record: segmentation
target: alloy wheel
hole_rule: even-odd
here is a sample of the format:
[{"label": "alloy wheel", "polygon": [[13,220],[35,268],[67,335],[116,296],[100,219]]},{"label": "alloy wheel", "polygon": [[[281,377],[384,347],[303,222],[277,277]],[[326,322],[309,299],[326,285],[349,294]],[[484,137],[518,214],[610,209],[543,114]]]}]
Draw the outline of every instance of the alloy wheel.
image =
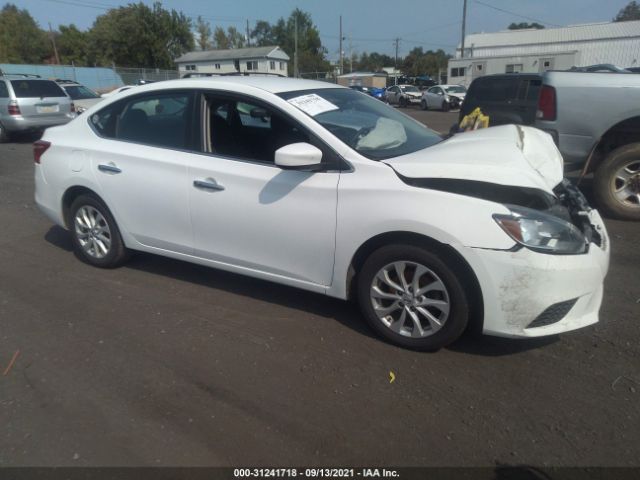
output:
[{"label": "alloy wheel", "polygon": [[84,252],[91,257],[98,259],[104,258],[111,251],[112,237],[108,223],[99,210],[90,205],[86,205],[79,208],[76,212],[74,223],[75,233],[78,241]]},{"label": "alloy wheel", "polygon": [[615,198],[621,203],[627,206],[640,207],[640,160],[633,160],[618,170],[612,180],[612,187]]},{"label": "alloy wheel", "polygon": [[407,261],[396,261],[381,268],[375,276],[370,287],[370,297],[374,311],[380,321],[388,328],[396,333],[407,337],[420,338],[431,336],[442,328],[448,319],[451,307],[449,294],[445,285],[435,272],[419,263]]}]

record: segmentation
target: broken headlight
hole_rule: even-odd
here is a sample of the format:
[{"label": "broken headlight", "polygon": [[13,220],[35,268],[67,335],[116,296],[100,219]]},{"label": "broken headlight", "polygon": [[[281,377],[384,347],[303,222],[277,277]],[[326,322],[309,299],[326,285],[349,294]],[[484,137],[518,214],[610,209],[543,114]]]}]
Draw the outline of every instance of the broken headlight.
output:
[{"label": "broken headlight", "polygon": [[496,214],[492,216],[505,232],[518,243],[532,250],[543,253],[560,254],[577,254],[584,253],[588,245],[585,237],[576,226],[560,218],[527,208],[518,206],[505,205],[511,211],[511,215]]}]

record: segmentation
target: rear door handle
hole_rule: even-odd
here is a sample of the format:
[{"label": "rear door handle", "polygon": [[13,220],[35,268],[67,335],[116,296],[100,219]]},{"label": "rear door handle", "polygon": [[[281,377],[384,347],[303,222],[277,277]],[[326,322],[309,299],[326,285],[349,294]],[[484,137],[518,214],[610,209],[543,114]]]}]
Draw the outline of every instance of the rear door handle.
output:
[{"label": "rear door handle", "polygon": [[98,169],[103,172],[112,173],[117,174],[122,172],[122,170],[113,164],[98,164]]},{"label": "rear door handle", "polygon": [[214,191],[221,191],[225,189],[225,187],[216,182],[214,179],[207,179],[205,180],[194,180],[193,185],[197,188],[209,190]]}]

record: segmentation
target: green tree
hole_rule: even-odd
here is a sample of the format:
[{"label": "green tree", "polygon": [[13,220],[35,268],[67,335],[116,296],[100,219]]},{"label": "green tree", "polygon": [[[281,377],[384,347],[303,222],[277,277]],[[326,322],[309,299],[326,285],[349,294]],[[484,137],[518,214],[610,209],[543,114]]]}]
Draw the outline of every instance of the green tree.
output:
[{"label": "green tree", "polygon": [[401,66],[403,73],[410,76],[429,75],[437,79],[440,69],[446,69],[450,56],[440,49],[436,51],[429,50],[425,52],[422,47],[416,47],[410,51],[408,55],[402,61]]},{"label": "green tree", "polygon": [[244,48],[245,44],[245,38],[244,34],[239,31],[233,26],[229,26],[227,30],[227,37],[229,45],[229,48]]},{"label": "green tree", "polygon": [[297,18],[298,42],[298,68],[300,72],[317,72],[328,71],[330,68],[329,62],[325,59],[326,50],[322,45],[318,29],[313,23],[310,14],[301,10],[296,8],[290,15],[288,19],[280,18],[272,28],[272,34],[276,45],[280,46],[293,60],[289,63],[289,73],[293,74],[293,63],[295,47],[295,41],[294,37],[296,21]]},{"label": "green tree", "polygon": [[211,38],[212,36],[212,31],[210,26],[208,22],[204,20],[201,16],[198,16],[196,21],[197,43],[201,50],[208,50],[212,48]]},{"label": "green tree", "polygon": [[632,1],[619,11],[617,15],[613,19],[614,22],[630,21],[635,20],[640,20],[640,6],[635,0]]},{"label": "green tree", "polygon": [[227,49],[231,48],[230,42],[224,29],[218,26],[215,29],[213,37],[214,39],[214,47],[217,49]]},{"label": "green tree", "polygon": [[255,28],[251,32],[251,37],[255,46],[271,46],[276,44],[276,40],[274,36],[272,27],[270,23],[266,21],[261,20],[256,23]]},{"label": "green tree", "polygon": [[508,27],[509,30],[531,29],[544,29],[545,27],[541,24],[536,22],[530,23],[525,22],[521,22],[519,23],[511,23]]},{"label": "green tree", "polygon": [[383,67],[391,67],[394,65],[395,59],[388,55],[375,52],[369,53],[363,52],[354,66],[354,70],[376,72],[382,71]]},{"label": "green tree", "polygon": [[46,34],[42,31],[26,9],[19,10],[15,5],[7,3],[0,11],[0,63],[39,63],[48,57],[53,57],[52,46]]},{"label": "green tree", "polygon": [[90,33],[79,30],[73,23],[67,26],[59,25],[59,33],[56,34],[55,39],[61,63],[64,64],[69,64],[73,63],[77,66],[85,66],[90,65],[88,42]]},{"label": "green tree", "polygon": [[194,40],[191,28],[191,20],[181,13],[164,9],[160,3],[156,1],[151,8],[143,3],[131,4],[111,10],[97,18],[90,33],[90,48],[98,63],[105,64],[115,63],[120,66],[137,67],[174,68],[174,59],[187,51],[194,49]]}]

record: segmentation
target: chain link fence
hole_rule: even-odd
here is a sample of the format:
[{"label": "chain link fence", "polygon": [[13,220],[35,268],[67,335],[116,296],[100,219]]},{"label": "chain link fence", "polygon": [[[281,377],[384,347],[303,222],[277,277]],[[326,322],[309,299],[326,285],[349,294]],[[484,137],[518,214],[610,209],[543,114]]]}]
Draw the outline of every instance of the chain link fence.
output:
[{"label": "chain link fence", "polygon": [[115,67],[114,70],[120,77],[124,84],[137,84],[140,80],[155,81],[160,81],[180,78],[178,70],[167,70],[159,69],[139,68]]}]

